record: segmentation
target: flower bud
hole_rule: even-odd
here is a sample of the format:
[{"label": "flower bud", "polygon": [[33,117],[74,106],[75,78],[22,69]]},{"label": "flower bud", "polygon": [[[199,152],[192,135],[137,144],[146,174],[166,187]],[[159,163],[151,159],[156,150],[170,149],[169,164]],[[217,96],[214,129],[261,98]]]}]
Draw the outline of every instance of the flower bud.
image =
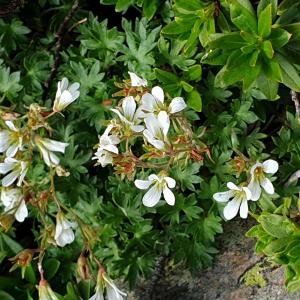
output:
[{"label": "flower bud", "polygon": [[6,233],[9,230],[14,221],[14,219],[13,215],[9,214],[4,214],[0,216],[0,224],[5,231]]},{"label": "flower bud", "polygon": [[10,261],[14,263],[10,270],[10,272],[14,270],[19,267],[23,268],[29,266],[29,265],[31,262],[34,252],[33,250],[29,249],[25,249],[20,252],[15,256],[9,259]]},{"label": "flower bud", "polygon": [[87,259],[86,258],[83,253],[81,253],[77,261],[77,271],[79,275],[82,280],[86,280],[90,279],[90,271]]},{"label": "flower bud", "polygon": [[38,290],[39,296],[39,300],[59,300],[57,296],[55,294],[46,280],[42,279],[41,279],[39,283]]}]

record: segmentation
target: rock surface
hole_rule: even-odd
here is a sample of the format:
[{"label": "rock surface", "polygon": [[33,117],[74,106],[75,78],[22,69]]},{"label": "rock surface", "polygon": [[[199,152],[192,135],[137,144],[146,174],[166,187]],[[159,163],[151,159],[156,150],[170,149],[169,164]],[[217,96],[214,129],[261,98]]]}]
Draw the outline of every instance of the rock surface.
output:
[{"label": "rock surface", "polygon": [[[245,299],[262,300],[293,300],[300,299],[300,293],[288,294],[284,286],[284,269],[266,262],[264,257],[256,255],[254,251],[255,240],[245,237],[245,234],[250,227],[254,225],[253,221],[246,221],[238,219],[225,224],[224,233],[220,237],[218,241],[219,254],[216,258],[214,265],[210,268],[200,272],[198,276],[194,279],[187,271],[181,270],[176,270],[168,273],[165,277],[161,278],[152,291],[152,296],[149,296],[149,281],[138,288],[130,299],[151,300],[229,300],[241,300]],[[265,280],[266,286],[261,288],[257,285],[251,286],[246,286],[243,279],[246,273],[256,266],[268,264],[266,268],[260,272]]]}]

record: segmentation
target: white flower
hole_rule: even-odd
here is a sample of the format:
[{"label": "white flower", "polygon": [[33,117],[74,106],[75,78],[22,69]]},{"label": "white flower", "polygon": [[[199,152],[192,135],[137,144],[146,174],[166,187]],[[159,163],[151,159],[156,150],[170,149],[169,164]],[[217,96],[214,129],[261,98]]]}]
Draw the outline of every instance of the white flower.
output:
[{"label": "white flower", "polygon": [[27,171],[27,164],[26,162],[17,160],[9,157],[4,160],[4,163],[0,163],[0,174],[7,174],[2,180],[2,186],[7,187],[11,185],[18,179],[17,184],[17,186],[21,186]]},{"label": "white flower", "polygon": [[165,200],[168,204],[173,206],[175,203],[175,197],[173,193],[170,189],[170,188],[174,188],[176,186],[176,182],[173,178],[164,176],[158,176],[154,174],[151,174],[148,178],[148,180],[135,180],[134,184],[138,188],[144,190],[148,189],[152,184],[152,186],[149,190],[144,196],[142,200],[144,205],[148,207],[152,207],[156,205],[159,201],[161,197],[162,192]]},{"label": "white flower", "polygon": [[270,194],[274,194],[274,189],[273,185],[269,179],[265,176],[265,173],[270,174],[274,174],[277,172],[278,168],[278,164],[275,160],[269,159],[262,163],[257,163],[253,165],[250,171],[251,177],[250,184],[249,182],[248,188],[251,190],[252,196],[251,200],[255,201],[259,199],[261,194],[261,186],[265,191],[266,193]]},{"label": "white flower", "polygon": [[121,300],[125,299],[124,298],[122,298],[127,296],[127,294],[119,290],[111,279],[107,277],[105,273],[103,273],[102,276],[103,280],[104,279],[106,290],[107,296],[107,300]]},{"label": "white flower", "polygon": [[18,151],[22,149],[22,143],[23,139],[22,134],[19,129],[16,128],[12,121],[5,121],[5,123],[9,129],[10,130],[4,130],[0,131],[0,152],[2,153],[7,152],[5,153],[7,157],[14,157]]},{"label": "white flower", "polygon": [[166,112],[165,111],[161,111],[156,118],[153,114],[147,116],[144,120],[145,124],[146,124],[146,128],[143,132],[143,134],[147,141],[156,148],[160,150],[162,150],[165,146],[166,141],[167,143],[167,135],[170,125],[170,120]]},{"label": "white flower", "polygon": [[58,212],[56,216],[56,226],[55,235],[54,237],[56,242],[58,246],[62,247],[73,242],[75,237],[74,233],[72,229],[75,229],[77,226],[77,224],[66,219],[65,215],[61,212]]},{"label": "white flower", "polygon": [[132,72],[128,72],[130,76],[131,82],[131,86],[134,87],[139,87],[141,86],[146,87],[148,83],[147,84],[147,80],[146,80],[142,78],[141,78],[134,73]]},{"label": "white flower", "polygon": [[53,140],[46,138],[41,138],[40,136],[36,135],[34,140],[36,145],[40,151],[43,157],[44,162],[49,166],[58,165],[60,161],[59,158],[52,152],[57,152],[64,153],[66,147],[70,144]]},{"label": "white flower", "polygon": [[[230,220],[234,218],[237,214],[240,209],[240,217],[245,219],[246,217],[247,219],[248,211],[248,202],[251,198],[251,191],[246,187],[239,187],[234,184],[235,183],[229,182],[228,181],[227,186],[228,190],[230,191],[223,192],[219,192],[214,194],[213,197],[216,201],[221,202],[228,202],[228,203],[225,207],[223,213],[226,220]],[[230,201],[228,201],[232,198],[234,198]]]},{"label": "white flower", "polygon": [[171,114],[173,114],[181,111],[186,108],[186,104],[183,98],[181,97],[175,97],[167,108],[166,104],[164,102],[164,91],[158,86],[156,86],[152,88],[151,93],[147,93],[142,96],[142,100],[141,109],[149,113],[157,113],[161,111],[162,110],[166,111]]},{"label": "white flower", "polygon": [[4,206],[4,211],[10,213],[8,214],[13,214],[18,222],[23,222],[26,217],[28,216],[28,212],[23,195],[21,189],[17,188],[11,189],[7,189],[3,188],[1,192],[1,200]]},{"label": "white flower", "polygon": [[136,109],[136,103],[133,97],[129,96],[124,98],[122,104],[122,108],[119,109],[121,110],[115,109],[111,109],[112,111],[118,115],[121,121],[122,122],[129,127],[132,131],[136,132],[140,132],[144,130],[144,126],[142,125],[137,125],[141,122],[140,118],[144,115],[140,109]]},{"label": "white flower", "polygon": [[80,84],[76,82],[69,86],[68,87],[69,83],[67,78],[63,78],[62,81],[58,82],[56,95],[53,107],[53,111],[58,112],[59,112],[66,108],[67,106],[73,102],[79,97],[80,93],[78,90],[80,86]]},{"label": "white flower", "polygon": [[101,164],[102,168],[109,164],[112,164],[113,161],[112,154],[119,154],[118,149],[115,145],[119,144],[120,143],[120,139],[115,135],[109,135],[110,132],[114,126],[113,125],[109,125],[106,129],[102,136],[99,137],[99,145],[94,157],[91,159],[97,159],[97,162]]},{"label": "white flower", "polygon": [[41,279],[39,283],[39,284],[38,288],[39,300],[59,300],[59,299],[55,294],[46,280],[42,279]]},{"label": "white flower", "polygon": [[104,300],[103,290],[102,286],[98,285],[97,285],[95,290],[95,294],[93,296],[88,299],[90,300]]}]

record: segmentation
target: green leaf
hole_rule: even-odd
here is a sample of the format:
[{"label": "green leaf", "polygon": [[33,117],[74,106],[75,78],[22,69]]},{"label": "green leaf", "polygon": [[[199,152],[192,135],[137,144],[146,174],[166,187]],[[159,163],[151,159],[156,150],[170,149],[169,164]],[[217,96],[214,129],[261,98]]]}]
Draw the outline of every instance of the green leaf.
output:
[{"label": "green leaf", "polygon": [[145,17],[149,20],[152,19],[152,18],[157,10],[160,4],[160,1],[158,0],[144,0],[143,3],[143,13]]},{"label": "green leaf", "polygon": [[25,272],[25,279],[29,282],[36,285],[37,281],[34,269],[33,270],[32,264],[30,264],[26,267]]},{"label": "green leaf", "polygon": [[129,6],[133,4],[133,0],[118,0],[116,4],[115,9],[118,12],[122,12],[120,11],[126,12],[129,7]]},{"label": "green leaf", "polygon": [[78,300],[80,299],[75,290],[74,287],[71,282],[68,282],[66,286],[67,293],[68,294],[64,297],[68,299],[66,300]]},{"label": "green leaf", "polygon": [[263,42],[262,47],[263,52],[266,56],[266,57],[270,59],[273,58],[274,52],[274,50],[273,50],[271,42],[268,40],[267,40]]},{"label": "green leaf", "polygon": [[194,90],[188,94],[187,101],[187,103],[188,107],[193,109],[194,110],[198,112],[201,112],[202,110],[202,100],[201,96],[198,91]]},{"label": "green leaf", "polygon": [[288,233],[287,231],[286,224],[287,218],[279,215],[271,214],[263,214],[258,217],[258,221],[259,221],[266,232],[272,236],[276,238],[283,238],[288,237]]},{"label": "green leaf", "polygon": [[266,255],[273,256],[273,255],[284,251],[286,248],[291,239],[289,238],[278,238],[280,239],[276,239],[271,242],[265,247],[264,252]]},{"label": "green leaf", "polygon": [[180,85],[185,91],[189,93],[193,90],[193,86],[182,80],[181,82],[180,80]]},{"label": "green leaf", "polygon": [[272,18],[272,8],[270,3],[259,15],[258,20],[258,33],[261,37],[265,38],[269,36],[271,32]]},{"label": "green leaf", "polygon": [[185,77],[186,77],[188,81],[195,81],[197,82],[201,80],[202,70],[201,65],[196,64],[188,68],[188,69],[185,73]]},{"label": "green leaf", "polygon": [[16,255],[18,253],[23,250],[22,246],[8,235],[4,233],[0,233],[0,236],[2,240],[5,245],[5,250],[8,250],[11,254]]},{"label": "green leaf", "polygon": [[280,65],[281,69],[281,74],[282,74],[281,78],[281,82],[288,87],[297,92],[300,92],[300,78],[294,66],[283,56],[278,54],[276,57]]},{"label": "green leaf", "polygon": [[190,31],[193,26],[194,22],[188,23],[179,23],[175,21],[173,21],[168,24],[162,29],[161,33],[165,35],[176,35]]},{"label": "green leaf", "polygon": [[278,0],[260,0],[257,9],[257,15],[260,16],[260,15],[265,8],[269,5],[271,5],[272,15],[272,20],[274,20],[277,14],[277,12]]},{"label": "green leaf", "polygon": [[261,92],[265,95],[266,99],[273,100],[277,100],[278,98],[277,94],[278,92],[278,86],[279,88],[278,82],[275,81],[266,77],[265,75],[261,74],[256,81],[256,83]]},{"label": "green leaf", "polygon": [[269,79],[274,80],[280,82],[281,80],[282,75],[280,66],[277,60],[273,59],[272,60],[268,60],[264,65],[263,69],[265,74],[266,74]]},{"label": "green leaf", "polygon": [[29,33],[30,29],[27,27],[23,25],[22,21],[15,19],[14,19],[10,21],[12,23],[5,23],[3,18],[1,19],[0,20],[0,33],[1,41],[1,45],[2,47],[3,45],[7,52],[10,52],[17,49],[17,46],[20,46],[24,44],[27,40],[26,36],[25,35]]},{"label": "green leaf", "polygon": [[81,296],[83,300],[88,300],[90,297],[91,284],[91,280],[81,280],[78,284],[78,288],[80,295]]},{"label": "green leaf", "polygon": [[[289,250],[287,254],[289,256],[295,258],[299,258],[300,256],[300,246],[298,243],[297,245],[293,247],[290,249]],[[299,240],[298,242],[300,242]]]},{"label": "green leaf", "polygon": [[0,102],[6,98],[6,96],[9,100],[13,100],[16,96],[17,97],[18,92],[23,88],[22,85],[19,84],[20,80],[20,73],[19,71],[10,73],[10,68],[5,68],[4,66],[0,65]]},{"label": "green leaf", "polygon": [[0,291],[0,299],[3,300],[15,300],[15,298],[11,296],[11,295],[4,291]]},{"label": "green leaf", "polygon": [[203,22],[203,24],[199,34],[199,38],[200,42],[203,47],[206,47],[209,42],[210,35],[215,33],[215,22],[214,18],[210,18],[205,22]]},{"label": "green leaf", "polygon": [[211,48],[215,48],[229,50],[238,49],[248,44],[245,41],[241,36],[239,32],[231,32],[229,33],[221,33],[211,34],[209,37],[209,47]]},{"label": "green leaf", "polygon": [[286,45],[290,39],[292,35],[287,31],[281,28],[273,28],[269,37],[269,40],[272,44],[273,49],[279,49]]},{"label": "green leaf", "polygon": [[251,33],[257,33],[257,21],[255,13],[251,4],[248,0],[233,0],[230,5],[230,16],[232,21],[240,30],[245,31]]},{"label": "green leaf", "polygon": [[45,261],[44,263],[45,277],[48,281],[49,280],[54,277],[58,270],[60,266],[60,261],[55,258],[50,258],[46,260]]},{"label": "green leaf", "polygon": [[250,58],[249,54],[241,53],[240,49],[232,52],[226,64],[219,72],[216,76],[215,81],[216,86],[219,87],[223,88],[242,80],[246,75],[247,73],[251,72],[252,66],[251,68],[249,64]]},{"label": "green leaf", "polygon": [[199,171],[201,164],[199,163],[192,163],[187,166],[183,169],[178,166],[172,168],[171,173],[175,180],[179,182],[183,191],[187,188],[188,189],[192,191],[196,191],[195,190],[194,184],[197,184],[201,182],[201,179],[199,175],[196,175]]}]

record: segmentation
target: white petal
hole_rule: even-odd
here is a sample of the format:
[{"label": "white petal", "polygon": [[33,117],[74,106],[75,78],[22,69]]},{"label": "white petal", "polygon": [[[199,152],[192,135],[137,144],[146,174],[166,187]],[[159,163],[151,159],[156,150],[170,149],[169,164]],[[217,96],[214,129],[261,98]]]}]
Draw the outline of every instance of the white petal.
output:
[{"label": "white petal", "polygon": [[138,133],[143,131],[145,128],[143,125],[133,125],[129,127],[131,128],[131,130]]},{"label": "white petal", "polygon": [[162,89],[163,88],[158,87],[160,86],[156,86],[152,88],[151,92],[152,94],[159,102],[164,103],[164,93]]},{"label": "white petal", "polygon": [[103,146],[103,149],[113,153],[118,154],[118,148],[115,146],[110,144],[110,145]]},{"label": "white petal", "polygon": [[68,80],[65,76],[60,83],[60,88],[62,92],[68,88],[69,81]]},{"label": "white petal", "polygon": [[64,247],[64,246],[73,242],[75,237],[74,232],[70,229],[66,229],[68,230],[63,230],[63,232],[57,237],[56,242],[58,246]]},{"label": "white petal", "polygon": [[144,110],[150,112],[154,112],[155,110],[156,105],[156,101],[154,97],[149,93],[147,93],[142,96],[142,107],[141,105],[142,110]]},{"label": "white petal", "polygon": [[172,191],[166,186],[163,189],[163,193],[165,201],[170,205],[173,206],[175,203],[175,197]]},{"label": "white petal", "polygon": [[17,178],[18,178],[19,174],[19,172],[18,171],[14,171],[5,176],[2,180],[2,185],[5,187],[7,187],[14,183]]},{"label": "white petal", "polygon": [[0,131],[0,152],[2,152],[6,151],[9,146],[10,142],[9,139],[9,135],[8,131]]},{"label": "white petal", "polygon": [[68,88],[69,92],[73,95],[75,93],[79,91],[76,91],[80,88],[80,84],[77,82],[74,83]]},{"label": "white petal", "polygon": [[140,189],[144,190],[149,188],[152,183],[152,181],[146,180],[138,180],[138,179],[134,181],[135,186]]},{"label": "white petal", "polygon": [[168,136],[167,135],[170,125],[170,120],[168,115],[166,111],[160,111],[158,115],[158,121],[161,129],[162,129],[164,136]]},{"label": "white petal", "polygon": [[124,98],[122,105],[124,116],[127,120],[132,121],[133,119],[136,108],[136,103],[133,97],[131,96]]},{"label": "white petal", "polygon": [[27,207],[24,200],[23,199],[21,203],[20,203],[18,208],[16,212],[15,213],[15,217],[18,222],[23,222],[26,217],[28,216],[28,212]]},{"label": "white petal", "polygon": [[120,141],[119,137],[115,136],[116,135],[112,135],[110,136],[109,137],[110,143],[115,145],[120,143]]},{"label": "white petal", "polygon": [[265,192],[272,195],[273,193],[274,195],[274,189],[273,185],[269,179],[265,177],[261,179],[260,182],[261,186],[264,188]]},{"label": "white petal", "polygon": [[156,148],[156,149],[161,150],[164,148],[165,144],[164,142],[154,138],[152,134],[148,131],[150,130],[145,129],[143,132],[143,134],[147,141]]},{"label": "white petal", "polygon": [[5,123],[9,128],[9,129],[13,131],[18,132],[18,130],[15,126],[12,121],[5,121]]},{"label": "white petal", "polygon": [[75,100],[72,95],[68,90],[64,90],[58,102],[58,105],[59,109],[62,109],[66,107]]},{"label": "white petal", "polygon": [[250,200],[252,196],[252,194],[249,188],[247,187],[242,187],[242,189],[245,193],[246,197],[246,200]]},{"label": "white petal", "polygon": [[236,196],[233,200],[229,201],[227,205],[225,207],[223,212],[225,220],[230,220],[234,218],[237,214],[241,203],[241,200],[237,197]]},{"label": "white petal", "polygon": [[64,153],[65,152],[65,148],[69,145],[68,143],[58,142],[60,141],[52,140],[47,138],[43,138],[42,140],[41,138],[41,142],[45,147],[45,148],[51,151]]},{"label": "white petal", "polygon": [[159,181],[160,182],[161,181],[159,177],[155,174],[152,174],[148,176],[148,180],[149,180],[153,182],[154,181]]},{"label": "white petal", "polygon": [[248,215],[248,202],[245,198],[244,200],[242,200],[240,208],[240,217],[244,219],[246,219]]},{"label": "white petal", "polygon": [[45,161],[46,165],[50,167],[51,165],[50,159],[50,155],[49,155],[47,150],[42,146],[40,146],[38,147],[43,157],[44,163]]},{"label": "white petal", "polygon": [[157,186],[152,186],[149,191],[145,194],[142,200],[143,204],[148,207],[152,207],[156,205],[159,201],[161,197],[162,189],[158,189]]},{"label": "white petal", "polygon": [[173,178],[169,177],[164,177],[165,182],[166,181],[169,188],[174,188],[176,186],[176,182]]},{"label": "white petal", "polygon": [[277,162],[274,160],[270,159],[266,161],[263,164],[263,171],[266,173],[274,174],[275,173],[278,171],[279,166]]},{"label": "white petal", "polygon": [[214,194],[213,196],[214,200],[218,201],[219,202],[225,202],[230,201],[228,200],[234,196],[234,191],[230,190],[229,191],[223,192],[219,192]]},{"label": "white petal", "polygon": [[7,157],[14,157],[16,154],[19,148],[19,145],[18,144],[14,144],[12,145],[7,149],[6,154]]},{"label": "white petal", "polygon": [[153,136],[157,137],[161,132],[160,123],[159,125],[158,119],[153,116],[154,115],[150,115],[146,117],[144,121],[146,125],[146,128],[151,132]]},{"label": "white petal", "polygon": [[173,113],[181,112],[180,111],[184,110],[187,106],[183,98],[181,97],[175,97],[171,102],[169,106],[170,112],[170,113],[174,114]]},{"label": "white petal", "polygon": [[147,80],[141,78],[134,73],[132,72],[128,72],[130,76],[131,82],[131,86],[134,87],[144,86],[145,88],[147,85]]},{"label": "white petal", "polygon": [[130,122],[123,116],[119,110],[115,109],[112,109],[110,110],[117,114],[121,121],[125,123],[126,124],[131,124],[131,122]]},{"label": "white petal", "polygon": [[241,188],[237,186],[233,183],[232,182],[228,182],[227,185],[228,189],[233,190],[241,191]]},{"label": "white petal", "polygon": [[5,163],[0,163],[0,174],[5,174],[7,173],[14,168],[15,164],[16,163],[7,163],[3,162]]},{"label": "white petal", "polygon": [[252,179],[249,184],[248,187],[248,188],[251,192],[251,199],[252,201],[256,201],[260,198],[261,192],[261,188],[259,182],[256,180]]}]

